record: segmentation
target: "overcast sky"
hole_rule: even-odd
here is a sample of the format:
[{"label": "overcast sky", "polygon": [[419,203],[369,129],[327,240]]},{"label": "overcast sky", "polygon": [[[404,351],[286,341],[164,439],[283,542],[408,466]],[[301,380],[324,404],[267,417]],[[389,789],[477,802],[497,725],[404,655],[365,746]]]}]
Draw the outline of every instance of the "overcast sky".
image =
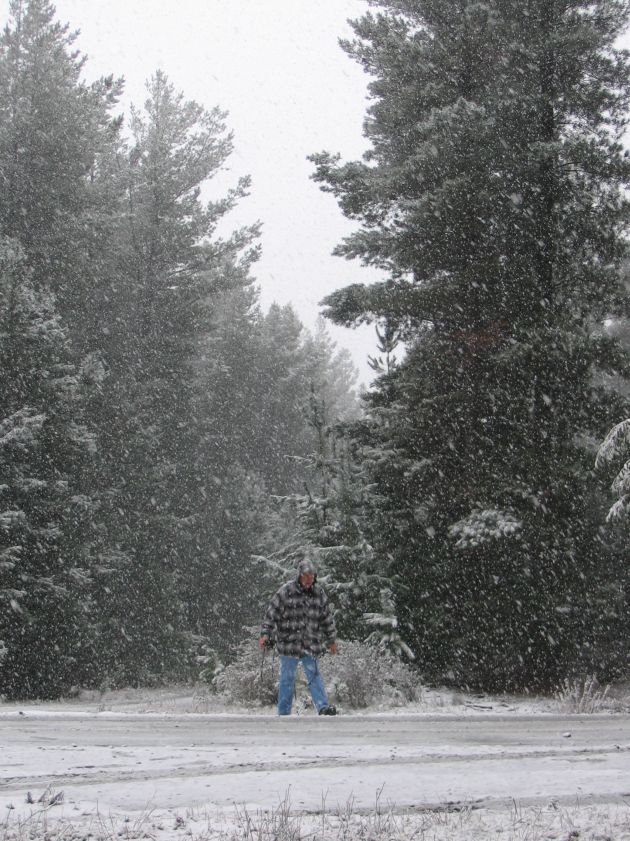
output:
[{"label": "overcast sky", "polygon": [[[351,34],[346,19],[360,16],[368,7],[363,0],[132,0],[56,0],[57,17],[81,32],[76,45],[88,58],[85,73],[87,80],[111,73],[126,78],[125,104],[144,102],[146,79],[158,68],[164,70],[179,91],[209,108],[217,105],[229,112],[228,125],[235,133],[235,152],[228,164],[234,181],[243,173],[253,176],[252,195],[231,215],[235,225],[261,220],[264,224],[262,239],[263,256],[254,271],[261,293],[261,303],[266,310],[271,302],[292,303],[307,328],[313,328],[323,295],[350,282],[369,282],[376,274],[330,254],[334,246],[350,229],[332,197],[322,193],[309,177],[313,169],[306,156],[324,149],[341,153],[344,158],[358,158],[366,147],[362,134],[367,76],[338,46],[337,39]],[[369,382],[371,373],[365,363],[367,353],[375,353],[373,328],[366,328],[359,332],[330,328],[338,345],[351,349],[362,381]],[[0,0],[3,24],[8,18],[9,0]]]}]

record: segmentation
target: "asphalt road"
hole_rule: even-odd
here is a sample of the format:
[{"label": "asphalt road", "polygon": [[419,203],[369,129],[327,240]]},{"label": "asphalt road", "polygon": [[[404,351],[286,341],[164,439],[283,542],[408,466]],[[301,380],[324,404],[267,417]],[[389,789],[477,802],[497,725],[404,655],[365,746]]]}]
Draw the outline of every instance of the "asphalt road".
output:
[{"label": "asphalt road", "polygon": [[611,802],[630,796],[630,716],[403,716],[293,717],[289,719],[261,716],[69,714],[52,716],[31,712],[0,716],[0,808],[24,803],[26,792],[63,791],[65,804],[79,811],[96,802],[113,813],[131,813],[153,808],[172,809],[210,807],[221,810],[241,803],[251,808],[271,808],[290,792],[293,809],[310,812],[339,807],[352,801],[354,810],[370,810],[378,796],[399,810],[435,809],[454,804],[498,805],[514,800],[527,804],[556,802]]}]

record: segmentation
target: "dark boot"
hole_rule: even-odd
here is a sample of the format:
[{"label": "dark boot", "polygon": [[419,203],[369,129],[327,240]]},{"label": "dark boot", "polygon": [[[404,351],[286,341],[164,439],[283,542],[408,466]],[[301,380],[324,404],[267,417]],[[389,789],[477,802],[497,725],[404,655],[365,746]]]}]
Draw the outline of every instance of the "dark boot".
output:
[{"label": "dark boot", "polygon": [[319,710],[318,715],[322,715],[333,716],[337,715],[337,711],[335,705],[328,705],[323,707]]}]

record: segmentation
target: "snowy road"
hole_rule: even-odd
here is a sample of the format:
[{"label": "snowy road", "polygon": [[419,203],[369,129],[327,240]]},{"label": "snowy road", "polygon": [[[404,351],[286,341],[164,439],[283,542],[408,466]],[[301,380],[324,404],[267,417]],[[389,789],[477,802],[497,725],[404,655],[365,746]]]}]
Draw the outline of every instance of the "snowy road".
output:
[{"label": "snowy road", "polygon": [[149,809],[181,810],[196,808],[224,811],[242,804],[253,810],[274,808],[289,792],[293,809],[313,812],[338,809],[352,801],[356,811],[373,809],[377,798],[401,810],[438,808],[450,803],[472,803],[491,807],[513,799],[526,803],[611,801],[630,796],[630,716],[477,716],[473,717],[381,715],[318,719],[310,715],[281,720],[270,716],[159,715],[62,713],[42,715],[31,709],[24,714],[13,712],[0,714],[0,809],[13,806],[17,813],[24,809],[28,791],[36,799],[47,789],[64,793],[64,815],[85,814],[91,807],[112,815],[137,815]]}]

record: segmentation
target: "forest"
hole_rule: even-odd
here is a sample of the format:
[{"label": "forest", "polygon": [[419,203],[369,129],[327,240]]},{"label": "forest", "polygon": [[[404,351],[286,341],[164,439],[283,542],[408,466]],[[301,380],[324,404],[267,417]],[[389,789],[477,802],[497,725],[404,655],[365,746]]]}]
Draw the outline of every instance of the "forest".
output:
[{"label": "forest", "polygon": [[274,591],[303,556],[314,560],[333,602],[341,640],[366,640],[409,661],[425,681],[492,690],[549,690],[569,675],[622,676],[630,666],[630,589],[625,512],[630,483],[624,427],[596,466],[596,455],[609,430],[630,415],[629,155],[624,141],[630,110],[630,60],[617,41],[630,16],[626,0],[371,0],[342,47],[370,78],[364,130],[370,149],[359,162],[313,149],[312,177],[356,226],[335,251],[380,271],[381,281],[343,287],[323,300],[323,316],[338,325],[374,324],[380,345],[371,388],[357,396],[353,360],[330,339],[323,317],[313,331],[305,329],[291,306],[261,307],[255,273],[261,227],[256,223],[229,231],[229,213],[254,187],[246,177],[218,197],[211,185],[234,151],[227,113],[192,102],[159,70],[149,79],[145,102],[122,114],[123,76],[87,83],[74,35],[47,0],[12,0],[10,19],[0,37],[0,697],[59,698],[80,687],[148,685],[195,679],[207,665],[228,662]]}]

